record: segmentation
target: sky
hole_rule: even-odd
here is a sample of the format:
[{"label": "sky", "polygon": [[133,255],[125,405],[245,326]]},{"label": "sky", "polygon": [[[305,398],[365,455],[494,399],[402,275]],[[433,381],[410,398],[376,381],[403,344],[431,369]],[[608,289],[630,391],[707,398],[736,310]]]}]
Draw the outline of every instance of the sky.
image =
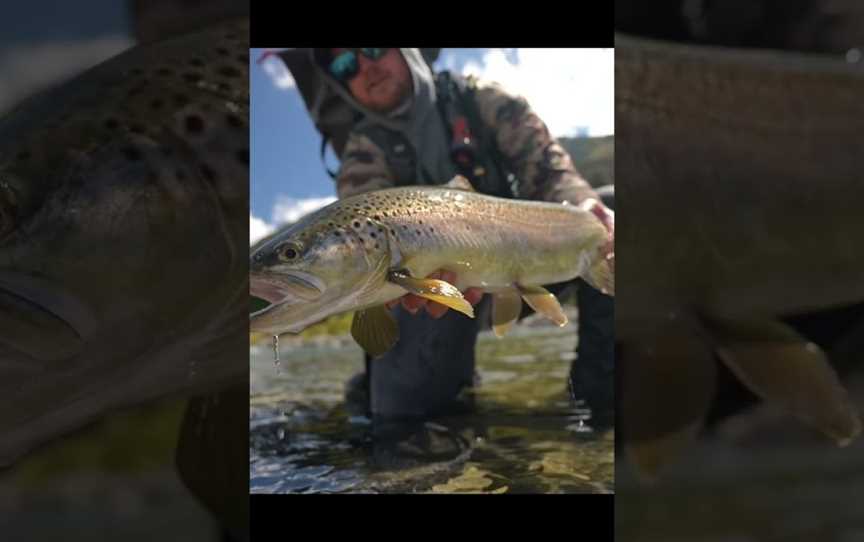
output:
[{"label": "sky", "polygon": [[[250,54],[251,109],[250,115],[251,138],[250,244],[269,233],[281,223],[290,222],[336,199],[335,185],[324,169],[319,157],[321,139],[310,118],[290,75],[279,60],[274,57],[262,64],[256,63],[264,49],[251,49]],[[435,65],[436,70],[446,69],[457,73],[472,74],[501,84],[510,92],[524,96],[555,137],[584,135],[598,136],[614,134],[614,49],[443,49]],[[339,162],[328,146],[327,166],[335,172]]]}]

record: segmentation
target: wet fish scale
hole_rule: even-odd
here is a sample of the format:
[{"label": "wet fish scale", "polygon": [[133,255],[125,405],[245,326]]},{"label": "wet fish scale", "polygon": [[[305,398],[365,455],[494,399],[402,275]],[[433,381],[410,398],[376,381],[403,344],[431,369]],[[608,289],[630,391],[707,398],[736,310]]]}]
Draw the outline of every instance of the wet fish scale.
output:
[{"label": "wet fish scale", "polygon": [[246,327],[247,265],[241,254],[248,241],[248,21],[241,20],[159,43],[137,47],[27,101],[0,120],[0,294],[0,367],[15,367],[0,374],[0,464],[7,464],[34,446],[110,411],[170,394],[203,393],[247,374],[244,364]]},{"label": "wet fish scale", "polygon": [[[132,51],[121,58],[98,66],[76,81],[38,96],[16,108],[0,128],[0,140],[15,143],[0,146],[0,170],[12,170],[24,176],[95,156],[108,147],[122,146],[122,153],[131,162],[142,160],[145,146],[158,147],[165,158],[187,158],[189,154],[200,156],[209,155],[208,160],[225,157],[226,164],[235,169],[248,168],[248,83],[245,75],[248,70],[248,50],[244,41],[245,28],[240,23],[225,34],[235,39],[206,45],[199,40],[187,40],[187,47],[156,45],[151,48]],[[199,159],[203,172],[224,168]],[[146,157],[157,165],[160,160],[157,154]],[[57,114],[56,103],[64,103],[64,109]],[[223,130],[221,125],[229,125],[233,130]],[[51,109],[51,115],[38,114]]]},{"label": "wet fish scale", "polygon": [[[516,251],[524,257],[512,259],[513,264],[527,272],[533,264],[548,265],[550,256],[559,262],[565,244],[572,243],[574,250],[571,254],[575,258],[584,240],[572,233],[588,225],[580,215],[565,207],[525,201],[507,201],[459,190],[430,191],[422,188],[386,190],[370,193],[360,199],[347,200],[333,209],[332,223],[352,225],[365,222],[366,228],[355,228],[364,240],[381,233],[370,219],[384,224],[397,243],[407,266],[423,277],[434,269],[422,255],[432,248],[444,248],[453,250],[465,260],[502,259],[496,256],[502,252]],[[469,269],[460,283],[472,280]],[[503,271],[509,275],[514,269]]]},{"label": "wet fish scale", "polygon": [[[600,257],[608,238],[606,229],[592,213],[568,205],[498,198],[475,193],[465,178],[457,177],[443,187],[404,187],[370,192],[339,200],[253,246],[250,263],[252,293],[274,304],[252,315],[252,330],[270,333],[295,332],[329,315],[350,310],[361,311],[371,309],[370,316],[361,314],[355,318],[374,351],[391,343],[393,329],[377,307],[410,292],[447,305],[473,318],[473,310],[458,291],[477,286],[492,294],[504,307],[493,315],[502,328],[517,317],[521,298],[561,326],[566,320],[556,299],[539,285],[568,281],[582,274],[593,285],[613,293],[613,269]],[[440,269],[456,272],[455,284],[423,278]]]}]

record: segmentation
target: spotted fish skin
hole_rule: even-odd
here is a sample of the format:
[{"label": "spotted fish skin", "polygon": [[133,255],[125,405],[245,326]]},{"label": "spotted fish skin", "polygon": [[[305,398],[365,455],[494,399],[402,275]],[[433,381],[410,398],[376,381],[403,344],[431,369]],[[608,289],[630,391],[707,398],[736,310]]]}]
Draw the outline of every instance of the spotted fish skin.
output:
[{"label": "spotted fish skin", "polygon": [[248,73],[249,57],[248,20],[236,20],[177,38],[133,48],[62,85],[29,99],[0,120],[0,435],[0,464],[9,463],[36,445],[111,410],[171,394],[189,394],[214,389],[248,374],[246,363],[248,269],[244,254],[248,232]]},{"label": "spotted fish skin", "polygon": [[621,381],[618,410],[624,445],[633,463],[652,477],[675,459],[698,434],[715,395],[717,358],[753,393],[844,446],[863,431],[860,416],[828,360],[829,354],[782,322],[786,317],[864,302],[864,230],[860,207],[864,158],[858,145],[864,81],[861,70],[840,60],[775,51],[767,52],[673,43],[618,34],[616,38],[616,187],[619,211],[627,218],[615,233],[623,258],[620,268],[622,301],[616,307],[616,334],[621,361],[615,365]]},{"label": "spotted fish skin", "polygon": [[[607,240],[606,228],[589,212],[567,205],[496,198],[464,189],[462,185],[442,187],[403,187],[370,192],[337,201],[255,245],[251,255],[251,291],[275,304],[251,318],[251,331],[266,333],[296,332],[308,325],[335,313],[377,306],[407,293],[405,289],[388,278],[388,271],[405,270],[412,277],[424,278],[438,268],[456,272],[458,279],[454,286],[461,291],[474,286],[493,293],[518,286],[539,285],[567,281],[584,274],[599,261],[601,249]],[[300,254],[296,262],[285,261],[285,248],[295,247]],[[295,277],[291,284],[284,277]]]}]

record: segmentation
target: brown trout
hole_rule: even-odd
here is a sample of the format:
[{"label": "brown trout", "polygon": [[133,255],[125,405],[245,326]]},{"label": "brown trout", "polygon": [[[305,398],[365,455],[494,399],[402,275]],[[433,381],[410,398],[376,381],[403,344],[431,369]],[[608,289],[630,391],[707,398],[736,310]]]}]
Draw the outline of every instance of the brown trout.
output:
[{"label": "brown trout", "polygon": [[713,399],[718,357],[751,391],[845,445],[861,432],[861,420],[823,351],[780,320],[785,317],[864,301],[864,222],[862,218],[864,155],[860,151],[864,72],[840,59],[769,51],[735,50],[616,36],[616,149],[619,210],[626,218],[617,232],[622,287],[616,308],[616,338],[620,344],[622,380],[620,408],[626,450],[634,463],[649,475],[671,460],[698,431]]},{"label": "brown trout", "polygon": [[[410,292],[474,317],[472,307],[459,292],[473,286],[493,295],[492,321],[495,333],[502,336],[519,316],[523,299],[535,310],[561,326],[568,322],[556,298],[540,285],[567,281],[579,276],[604,293],[614,296],[613,273],[609,260],[601,254],[608,232],[593,214],[576,206],[539,202],[510,200],[477,194],[465,178],[457,177],[443,187],[402,187],[366,193],[332,203],[258,243],[250,252],[250,287],[252,295],[268,301],[272,305],[251,315],[251,331],[276,335],[285,332],[296,333],[330,315],[356,310],[351,334],[368,353],[378,356],[389,349],[397,339],[398,329],[383,304]],[[422,278],[439,269],[456,272],[457,284]]]},{"label": "brown trout", "polygon": [[133,48],[18,106],[0,121],[0,436],[0,465],[7,465],[35,446],[113,410],[170,395],[204,393],[244,377],[247,330],[248,271],[245,255],[248,231],[248,21],[238,20],[170,40]]}]

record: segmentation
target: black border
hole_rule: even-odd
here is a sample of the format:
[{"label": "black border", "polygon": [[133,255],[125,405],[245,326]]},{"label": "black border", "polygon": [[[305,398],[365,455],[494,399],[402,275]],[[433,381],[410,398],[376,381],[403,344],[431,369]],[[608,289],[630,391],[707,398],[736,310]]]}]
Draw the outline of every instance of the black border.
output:
[{"label": "black border", "polygon": [[456,4],[433,3],[365,4],[362,10],[360,4],[297,4],[259,1],[251,6],[251,47],[310,47],[342,42],[346,45],[373,41],[381,45],[397,46],[406,44],[427,47],[614,47],[614,2],[574,3],[565,8],[563,4],[479,4],[463,2]]},{"label": "black border", "polygon": [[251,541],[283,540],[299,529],[308,528],[314,532],[326,532],[329,536],[343,529],[356,537],[376,538],[383,533],[404,537],[426,539],[440,533],[450,538],[463,536],[476,531],[491,539],[497,532],[516,538],[525,535],[530,539],[588,540],[602,542],[614,540],[614,494],[500,495],[329,495],[268,495],[256,494],[250,496],[251,514]]}]

